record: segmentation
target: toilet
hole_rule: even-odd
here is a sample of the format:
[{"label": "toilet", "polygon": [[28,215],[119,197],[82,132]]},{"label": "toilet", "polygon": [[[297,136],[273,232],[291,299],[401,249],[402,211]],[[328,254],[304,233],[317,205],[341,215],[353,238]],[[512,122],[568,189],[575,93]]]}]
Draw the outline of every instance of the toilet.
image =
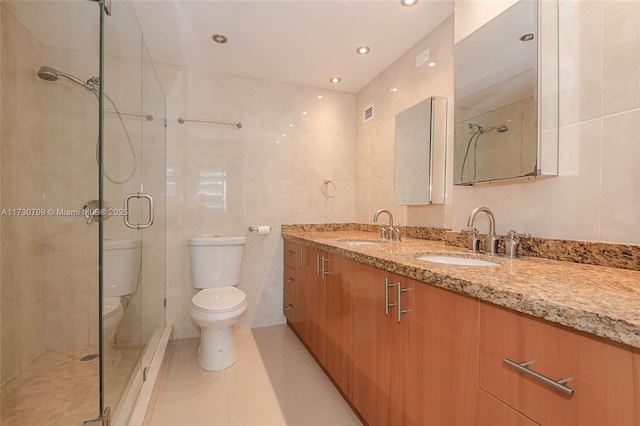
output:
[{"label": "toilet", "polygon": [[103,336],[106,348],[110,346],[114,339],[119,324],[123,317],[126,304],[125,298],[136,292],[138,284],[141,264],[141,240],[103,240],[103,298],[102,303],[103,325]]},{"label": "toilet", "polygon": [[188,240],[193,287],[200,291],[192,297],[191,318],[201,328],[198,362],[201,368],[210,371],[224,370],[235,362],[234,334],[234,326],[242,317],[247,308],[246,294],[235,287],[239,284],[244,246],[246,242],[246,237],[205,236],[192,238]]}]

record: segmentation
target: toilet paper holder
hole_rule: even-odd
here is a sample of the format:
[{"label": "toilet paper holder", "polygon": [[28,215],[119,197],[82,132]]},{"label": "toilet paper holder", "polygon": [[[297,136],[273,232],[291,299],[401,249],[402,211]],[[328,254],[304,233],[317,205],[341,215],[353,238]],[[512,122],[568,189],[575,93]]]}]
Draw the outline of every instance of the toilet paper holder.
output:
[{"label": "toilet paper holder", "polygon": [[271,231],[271,226],[249,226],[248,229],[250,232],[263,233],[266,231],[267,233]]}]

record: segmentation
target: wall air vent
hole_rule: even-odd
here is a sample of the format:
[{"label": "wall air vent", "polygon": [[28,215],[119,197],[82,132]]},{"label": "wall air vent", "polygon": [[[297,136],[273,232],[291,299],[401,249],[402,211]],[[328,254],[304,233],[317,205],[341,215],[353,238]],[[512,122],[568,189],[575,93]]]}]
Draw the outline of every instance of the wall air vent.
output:
[{"label": "wall air vent", "polygon": [[363,124],[368,122],[374,119],[374,105],[372,102],[371,104],[365,107],[363,111]]}]

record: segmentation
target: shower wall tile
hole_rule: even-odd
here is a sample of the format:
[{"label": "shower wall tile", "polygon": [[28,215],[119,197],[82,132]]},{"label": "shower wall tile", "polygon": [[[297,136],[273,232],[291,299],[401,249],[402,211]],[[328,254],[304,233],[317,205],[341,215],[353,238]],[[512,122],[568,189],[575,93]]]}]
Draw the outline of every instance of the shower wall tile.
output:
[{"label": "shower wall tile", "polygon": [[[3,115],[0,124],[0,138],[2,142],[0,150],[1,166],[0,178],[2,198],[1,207],[5,209],[19,208],[30,209],[42,208],[43,177],[41,171],[46,130],[42,125],[41,87],[35,73],[40,65],[41,47],[37,41],[3,4],[0,26],[1,51],[0,72],[1,98]],[[2,284],[0,298],[2,316],[0,338],[0,382],[3,383],[42,352],[44,327],[43,321],[44,281],[43,258],[43,216],[8,216],[4,215],[0,218],[2,230],[0,234],[1,252],[0,280]]]},{"label": "shower wall tile", "polygon": [[[247,237],[240,287],[247,294],[248,310],[240,327],[258,327],[284,322],[282,311],[282,244],[279,231],[281,223],[346,222],[355,220],[355,95],[339,92],[170,65],[159,65],[158,72],[168,97],[167,162],[167,323],[173,324],[176,338],[198,336],[199,330],[190,320],[192,289],[187,242],[188,237],[202,235],[242,235]],[[196,123],[177,124],[178,116],[237,122],[242,122],[242,127]],[[336,183],[337,195],[330,198],[321,195],[321,185],[328,179]],[[272,234],[259,236],[248,232],[248,225],[272,225]]]}]

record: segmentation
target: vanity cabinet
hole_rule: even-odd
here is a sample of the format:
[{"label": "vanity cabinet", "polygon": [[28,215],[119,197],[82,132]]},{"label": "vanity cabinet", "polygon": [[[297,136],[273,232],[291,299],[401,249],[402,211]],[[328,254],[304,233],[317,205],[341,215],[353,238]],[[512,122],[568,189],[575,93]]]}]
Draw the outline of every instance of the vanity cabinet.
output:
[{"label": "vanity cabinet", "polygon": [[403,305],[410,308],[412,295],[406,281],[385,271],[356,262],[352,292],[353,349],[354,373],[353,404],[369,425],[392,425],[411,424],[409,411],[414,410],[413,398],[416,390],[409,388],[409,383],[405,382],[405,378],[415,373],[415,356],[411,356],[409,330],[412,325],[409,319],[413,313],[409,312],[401,316],[401,322],[397,321],[397,284],[401,283],[402,287],[408,289]]},{"label": "vanity cabinet", "polygon": [[328,258],[325,262],[325,276],[324,280],[325,294],[325,326],[324,330],[325,348],[324,366],[326,370],[346,397],[352,399],[353,377],[352,334],[351,311],[351,290],[353,261],[342,256],[324,253]]},{"label": "vanity cabinet", "polygon": [[289,323],[300,336],[306,336],[306,332],[308,319],[304,303],[306,295],[304,285],[303,287],[304,276],[307,272],[308,266],[308,260],[306,255],[308,251],[307,246],[287,240],[285,240],[284,248],[283,301],[283,312]]},{"label": "vanity cabinet", "polygon": [[[577,331],[402,276],[306,245],[285,240],[284,307],[288,322],[365,422],[371,425],[443,425],[512,426],[555,425],[640,426],[640,350]],[[563,385],[574,392],[570,395],[507,363],[505,358],[516,365],[528,362],[527,368],[553,380],[570,379]]]},{"label": "vanity cabinet", "polygon": [[[323,251],[316,248],[285,240],[285,271],[284,286],[285,316],[300,338],[346,396],[351,397],[353,377],[352,371],[353,365],[351,350],[351,269],[352,263],[350,259]],[[287,298],[291,298],[290,293],[295,298],[294,309],[287,310]],[[293,281],[294,291],[289,290]],[[289,249],[295,254],[287,254]],[[295,274],[290,271],[295,269]],[[296,258],[295,262],[290,260]],[[295,268],[290,265],[295,264]]]},{"label": "vanity cabinet", "polygon": [[[626,346],[607,342],[599,338],[567,329],[542,320],[484,303],[480,303],[479,348],[480,352],[479,387],[496,398],[538,423],[545,425],[595,425],[633,425],[637,420],[635,411],[638,394],[634,394],[632,350]],[[512,366],[507,365],[508,359],[518,364],[528,362],[528,368],[554,381],[568,379],[565,385],[574,391],[573,396],[525,372],[520,372]],[[479,413],[486,412],[484,406]]]},{"label": "vanity cabinet", "polygon": [[[354,405],[370,425],[466,425],[475,424],[478,361],[477,329],[478,325],[478,303],[474,300],[433,286],[356,262],[352,294],[354,357]],[[398,317],[398,309],[405,312]]]},{"label": "vanity cabinet", "polygon": [[302,268],[302,272],[299,276],[300,286],[299,285],[302,302],[302,331],[301,336],[304,342],[321,365],[324,365],[325,347],[325,340],[324,336],[325,322],[325,286],[321,268],[326,268],[328,262],[323,262],[322,252],[316,248],[307,246],[305,254],[306,260],[305,264]]}]

